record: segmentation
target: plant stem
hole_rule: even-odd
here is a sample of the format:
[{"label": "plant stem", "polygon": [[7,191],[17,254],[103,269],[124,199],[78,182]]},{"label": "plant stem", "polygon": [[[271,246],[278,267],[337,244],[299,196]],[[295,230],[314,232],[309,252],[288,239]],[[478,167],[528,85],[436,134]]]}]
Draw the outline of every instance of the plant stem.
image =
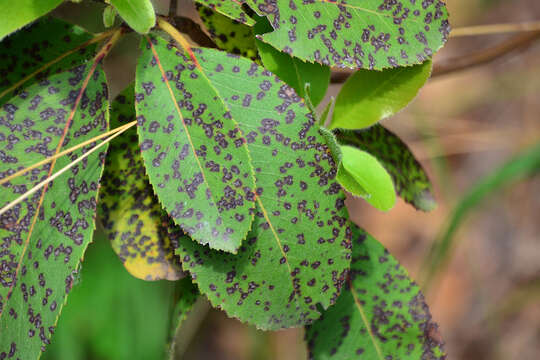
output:
[{"label": "plant stem", "polygon": [[[192,47],[182,34],[172,25],[163,18],[162,17],[158,17],[157,22],[159,27],[166,32],[185,50],[190,53],[191,53],[191,49]],[[197,64],[196,59],[192,59],[196,62]]]},{"label": "plant stem", "polygon": [[85,141],[72,147],[62,151],[54,155],[36,163],[9,176],[0,180],[0,185],[2,185],[13,179],[26,173],[31,170],[48,163],[64,155],[72,152],[96,141],[116,133],[116,132],[121,131],[126,127],[132,127],[136,121],[132,122],[116,128],[107,132]]},{"label": "plant stem", "polygon": [[5,206],[0,210],[0,216],[6,212],[39,190],[44,187],[49,183],[70,169],[78,163],[109,142],[113,139],[121,134],[136,124],[136,121],[134,121],[125,126],[125,127],[97,145],[74,161],[64,167],[53,175],[48,177],[19,197]]},{"label": "plant stem", "polygon": [[540,21],[535,21],[533,22],[518,23],[498,24],[494,24],[474,26],[463,27],[457,28],[451,31],[450,36],[451,37],[476,36],[480,35],[501,34],[508,33],[521,32],[540,31]]}]

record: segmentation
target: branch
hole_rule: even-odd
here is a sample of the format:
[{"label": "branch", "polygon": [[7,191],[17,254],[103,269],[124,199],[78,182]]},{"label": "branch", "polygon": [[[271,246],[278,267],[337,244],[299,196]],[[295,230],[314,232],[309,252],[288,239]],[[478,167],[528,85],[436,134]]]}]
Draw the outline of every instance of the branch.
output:
[{"label": "branch", "polygon": [[507,40],[491,48],[490,48],[476,52],[464,57],[454,58],[443,61],[434,65],[432,76],[433,77],[439,76],[471,68],[489,63],[510,53],[517,50],[522,49],[527,47],[540,38],[540,31],[536,31],[534,32],[518,35]]}]

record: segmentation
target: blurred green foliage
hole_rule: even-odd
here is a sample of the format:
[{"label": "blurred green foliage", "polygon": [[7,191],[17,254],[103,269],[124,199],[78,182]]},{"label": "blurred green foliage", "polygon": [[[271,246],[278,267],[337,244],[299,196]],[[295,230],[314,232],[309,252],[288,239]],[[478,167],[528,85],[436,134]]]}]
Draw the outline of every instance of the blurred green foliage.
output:
[{"label": "blurred green foliage", "polygon": [[52,340],[42,358],[46,360],[85,360],[96,359],[105,360],[128,359],[155,359],[161,354],[165,354],[173,295],[174,283],[166,281],[150,282],[136,279],[127,272],[103,235],[98,231],[95,235],[94,242],[90,244],[84,259],[78,284],[74,285],[56,328]]}]

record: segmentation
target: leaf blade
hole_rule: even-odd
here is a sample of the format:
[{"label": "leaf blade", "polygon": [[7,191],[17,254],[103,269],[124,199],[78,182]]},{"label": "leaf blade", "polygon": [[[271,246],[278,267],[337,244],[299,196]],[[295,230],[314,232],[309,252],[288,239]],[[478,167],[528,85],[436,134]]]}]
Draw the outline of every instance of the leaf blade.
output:
[{"label": "leaf blade", "polygon": [[8,6],[8,2],[4,1],[0,8],[3,18],[2,22],[0,24],[0,40],[31,22],[48,13],[61,4],[62,0],[19,0],[16,4],[10,3]]},{"label": "leaf blade", "polygon": [[445,358],[443,344],[437,331],[438,325],[432,321],[430,313],[418,286],[409,278],[407,273],[379,242],[353,224],[353,257],[350,275],[346,287],[335,305],[326,311],[320,319],[306,329],[306,337],[311,358],[316,359],[385,359],[389,357],[403,359]]},{"label": "leaf blade", "polygon": [[189,56],[161,38],[150,38],[143,41],[143,52],[137,69],[136,90],[136,109],[139,122],[138,131],[142,152],[148,174],[156,194],[173,220],[195,240],[216,249],[235,252],[250,229],[253,218],[253,190],[255,186],[251,161],[244,138],[238,126],[204,74]]},{"label": "leaf blade", "polygon": [[[304,325],[318,317],[317,302],[326,307],[331,305],[339,292],[349,261],[349,237],[344,196],[336,180],[335,164],[309,110],[294,91],[271,73],[245,58],[235,57],[210,49],[194,49],[194,54],[228,105],[246,136],[255,169],[257,189],[257,211],[251,231],[235,256],[205,249],[193,242],[182,241],[177,253],[181,255],[183,268],[190,272],[200,291],[207,296],[212,304],[226,311],[228,315],[265,329],[277,329]],[[233,88],[229,85],[238,77],[242,77],[243,87]]]},{"label": "leaf blade", "polygon": [[121,18],[133,29],[140,34],[147,34],[151,28],[155,26],[156,18],[153,6],[151,0],[110,0],[110,2],[116,9]]},{"label": "leaf blade", "polygon": [[[119,257],[127,270],[134,276],[143,280],[177,280],[183,277],[179,260],[173,252],[178,243],[178,239],[185,234],[177,227],[162,209],[148,180],[137,140],[136,129],[129,129],[123,136],[111,142],[106,162],[102,185],[100,189],[99,216],[104,226],[106,234],[115,252]],[[131,85],[113,100],[111,108],[111,126],[116,127],[135,120],[134,90]]]},{"label": "leaf blade", "polygon": [[364,70],[358,70],[345,83],[337,97],[331,122],[329,128],[359,129],[368,127],[379,121],[395,114],[409,104],[416,96],[431,74],[432,64],[430,60],[423,64],[386,70],[379,72]]},{"label": "leaf blade", "polygon": [[381,2],[377,0],[355,0],[343,1],[317,0],[308,2],[299,0],[277,0],[269,3],[265,0],[248,0],[248,4],[261,15],[267,16],[275,31],[262,36],[262,40],[280,50],[310,62],[317,62],[325,65],[376,70],[394,67],[421,63],[428,59],[445,43],[450,30],[447,11],[442,1],[418,2],[408,2],[406,6],[399,2]]}]

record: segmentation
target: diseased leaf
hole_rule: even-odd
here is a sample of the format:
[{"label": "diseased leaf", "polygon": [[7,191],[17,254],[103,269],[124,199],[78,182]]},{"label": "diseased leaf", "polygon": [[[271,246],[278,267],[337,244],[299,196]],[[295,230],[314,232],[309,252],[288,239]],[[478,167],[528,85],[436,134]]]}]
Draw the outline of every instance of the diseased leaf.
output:
[{"label": "diseased leaf", "polygon": [[25,25],[35,20],[51,11],[63,2],[63,0],[18,0],[15,2],[5,0],[0,3],[0,13],[2,16],[2,20],[0,23],[0,40],[11,33],[21,28]]},{"label": "diseased leaf", "polygon": [[[271,73],[245,58],[235,57],[212,49],[194,49],[194,55],[212,83],[231,110],[232,116],[239,122],[241,130],[245,134],[255,169],[257,189],[257,208],[253,227],[236,256],[210,250],[190,241],[182,241],[177,253],[181,255],[183,269],[190,271],[201,292],[207,296],[212,304],[226,311],[228,315],[267,330],[298,326],[309,323],[319,317],[317,303],[326,308],[334,302],[338,295],[349,264],[350,246],[344,195],[336,181],[336,167],[324,139],[319,133],[311,114],[295,92]],[[242,79],[242,86],[232,87],[236,79]]]},{"label": "diseased leaf", "polygon": [[408,105],[416,96],[431,74],[432,65],[431,61],[427,61],[423,64],[386,70],[380,72],[365,70],[359,70],[349,77],[337,96],[332,119],[329,128],[358,129],[368,127],[383,119],[393,115]]},{"label": "diseased leaf", "polygon": [[343,187],[354,195],[361,196],[369,203],[381,211],[388,211],[394,206],[396,199],[396,195],[391,177],[377,159],[371,155],[354,147],[348,146],[341,146],[342,161],[338,173],[338,180]]},{"label": "diseased leaf", "polygon": [[235,253],[250,229],[253,218],[253,193],[255,186],[252,166],[245,140],[236,122],[203,71],[185,54],[161,38],[152,37],[142,39],[142,52],[137,69],[135,92],[139,139],[147,171],[155,192],[169,214],[178,225],[195,240],[216,249]]},{"label": "diseased leaf", "polygon": [[246,13],[242,8],[242,4],[245,0],[194,0],[198,3],[239,22],[248,25],[252,25],[256,22],[249,16]]},{"label": "diseased leaf", "polygon": [[196,286],[192,282],[191,277],[187,277],[176,283],[176,304],[173,312],[170,336],[169,355],[170,360],[175,359],[174,354],[176,343],[176,334],[190,313],[199,296],[199,293]]},{"label": "diseased leaf", "polygon": [[[274,47],[259,40],[255,40],[259,55],[265,68],[276,75],[294,89],[299,96],[305,99],[307,94],[305,94],[306,84],[309,84],[309,97],[314,106],[317,106],[323,99],[328,87],[330,79],[330,68],[316,63],[307,62],[276,49]],[[266,18],[260,18],[254,27],[255,34],[262,34],[272,30],[271,26]]]},{"label": "diseased leaf", "polygon": [[92,57],[95,53],[96,44],[87,44],[93,36],[81,28],[53,18],[45,18],[5,39],[0,44],[0,106],[16,95],[15,90],[23,85],[28,86],[48,76],[82,64]]},{"label": "diseased leaf", "polygon": [[446,42],[450,29],[447,12],[443,2],[439,0],[420,1],[354,0],[249,0],[245,2],[261,15],[267,16],[275,30],[260,37],[263,41],[289,54],[308,61],[334,66],[380,70],[386,68],[422,63],[433,55]]},{"label": "diseased leaf", "polygon": [[171,304],[175,283],[166,281],[148,282],[135,278],[128,273],[112,250],[109,242],[98,229],[84,257],[79,282],[73,286],[67,305],[63,310],[51,342],[41,359],[46,360],[146,360],[163,358],[167,341]]},{"label": "diseased leaf", "polygon": [[245,24],[238,22],[207,7],[200,5],[197,6],[201,20],[205,26],[218,47],[226,52],[243,56],[251,59],[254,61],[259,61],[258,56],[255,36],[253,32],[253,28]]},{"label": "diseased leaf", "polygon": [[437,206],[432,192],[432,185],[423,167],[416,159],[405,143],[396,135],[379,124],[377,124],[372,127],[359,131],[336,130],[335,133],[339,142],[344,145],[352,146],[368,152],[376,157],[388,172],[392,178],[397,194],[417,209],[425,211],[431,211]]},{"label": "diseased leaf", "polygon": [[151,28],[155,26],[156,20],[155,12],[151,0],[108,0],[116,9],[119,15],[132,29],[141,34],[147,34]]},{"label": "diseased leaf", "polygon": [[[37,358],[49,341],[61,309],[71,288],[82,257],[93,233],[98,185],[103,167],[105,147],[102,152],[94,153],[39,191],[0,216],[0,242],[3,250],[0,254],[0,350],[0,356],[27,359]],[[105,76],[99,63],[89,63],[49,77],[21,91],[18,96],[5,103],[0,110],[0,178],[4,178],[10,174],[91,138],[107,130],[108,124],[108,94]],[[5,183],[1,188],[0,207],[15,199],[42,180],[79,157],[88,146]]]},{"label": "diseased leaf", "polygon": [[317,360],[322,359],[409,359],[413,360],[424,359],[446,359],[437,324],[433,322],[427,305],[419,288],[408,276],[406,271],[379,242],[353,224],[353,254],[350,273],[345,287],[336,304],[323,313],[320,319],[306,328],[306,337],[311,359]]},{"label": "diseased leaf", "polygon": [[[133,127],[111,142],[105,168],[102,186],[100,190],[99,215],[114,250],[120,258],[127,270],[135,277],[146,280],[177,280],[183,275],[178,257],[174,253],[174,248],[178,247],[178,239],[184,235],[181,229],[172,222],[164,210],[163,211],[148,179],[139,147],[136,131]],[[128,87],[112,102],[111,115],[111,126],[114,128],[135,120],[134,95],[133,87]]]}]

